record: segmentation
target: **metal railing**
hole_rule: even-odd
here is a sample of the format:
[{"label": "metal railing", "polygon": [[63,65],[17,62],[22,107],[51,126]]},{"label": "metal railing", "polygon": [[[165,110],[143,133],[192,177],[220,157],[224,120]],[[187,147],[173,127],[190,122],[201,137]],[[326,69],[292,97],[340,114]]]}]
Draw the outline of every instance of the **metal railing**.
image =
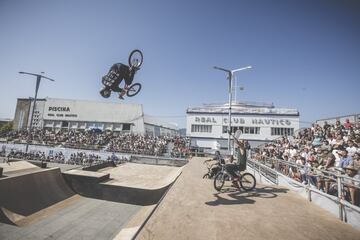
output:
[{"label": "metal railing", "polygon": [[[352,204],[351,201],[353,197],[360,197],[360,180],[348,176],[343,174],[340,169],[336,172],[316,169],[312,167],[307,167],[288,161],[261,156],[258,159],[250,150],[248,164],[261,175],[266,177],[266,178],[274,183],[278,184],[278,176],[281,175],[291,178],[294,182],[296,180],[291,177],[291,173],[296,173],[305,179],[306,181],[301,182],[297,181],[298,185],[302,187],[307,191],[307,200],[312,201],[312,193],[318,194],[331,200],[338,205],[339,211],[339,219],[346,222],[347,220],[345,212],[346,207],[351,209],[360,214],[360,207]],[[329,185],[318,189],[319,185],[315,184],[313,180],[314,178],[323,185]],[[276,175],[269,170],[275,171],[277,175]],[[351,192],[352,190],[355,194],[352,196]],[[332,194],[329,193],[329,189],[331,189]]]},{"label": "metal railing", "polygon": [[264,165],[256,161],[249,159],[247,161],[247,165],[252,168],[254,172],[254,177],[255,175],[255,170],[260,176],[260,182],[262,176],[264,177],[271,182],[275,184],[278,184],[278,173],[274,170],[269,167]]}]

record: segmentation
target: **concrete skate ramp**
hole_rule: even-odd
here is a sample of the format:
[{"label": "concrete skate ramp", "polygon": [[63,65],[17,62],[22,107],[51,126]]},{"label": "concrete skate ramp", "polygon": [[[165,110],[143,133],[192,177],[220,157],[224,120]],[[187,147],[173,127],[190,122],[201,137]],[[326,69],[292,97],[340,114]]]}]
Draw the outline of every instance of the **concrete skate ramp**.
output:
[{"label": "concrete skate ramp", "polygon": [[[45,208],[49,207],[74,195],[75,194],[66,184],[62,176],[59,168],[46,169],[32,168],[32,172],[24,172],[19,169],[15,170],[18,174],[0,179],[0,221],[13,224]],[[8,173],[15,172],[13,171],[8,171]]]},{"label": "concrete skate ramp", "polygon": [[[72,239],[77,240],[81,239],[92,240],[111,240],[126,226],[129,220],[133,218],[143,208],[142,206],[132,205],[82,197],[75,195],[69,199],[76,198],[65,207],[59,208],[42,218],[37,219],[36,223],[24,225],[20,227],[7,224],[0,223],[0,240],[23,240],[38,239],[67,240]],[[62,204],[67,199],[58,204]]]},{"label": "concrete skate ramp", "polygon": [[[168,188],[176,179],[180,174],[183,168],[175,167],[138,164],[130,163],[126,163],[114,168],[108,168],[96,173],[79,170],[73,170],[63,173],[67,182],[72,189],[83,196],[88,197],[111,201],[139,205],[149,205],[156,204]],[[105,176],[109,176],[109,180],[101,181],[101,178],[105,178]]]},{"label": "concrete skate ramp", "polygon": [[12,162],[4,163],[0,163],[0,167],[3,168],[3,177],[10,176],[12,176],[26,173],[35,172],[41,169],[41,168],[26,161],[14,161]]}]

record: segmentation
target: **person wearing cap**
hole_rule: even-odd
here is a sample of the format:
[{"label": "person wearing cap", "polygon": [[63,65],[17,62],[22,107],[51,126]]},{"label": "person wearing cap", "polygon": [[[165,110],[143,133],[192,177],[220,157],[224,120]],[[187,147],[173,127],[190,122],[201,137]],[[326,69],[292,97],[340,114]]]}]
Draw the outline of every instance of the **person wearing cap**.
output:
[{"label": "person wearing cap", "polygon": [[352,165],[351,165],[344,167],[347,176],[352,178],[355,180],[346,179],[345,177],[344,181],[345,187],[345,191],[349,193],[351,203],[357,206],[360,206],[360,175],[357,168],[356,168]]}]

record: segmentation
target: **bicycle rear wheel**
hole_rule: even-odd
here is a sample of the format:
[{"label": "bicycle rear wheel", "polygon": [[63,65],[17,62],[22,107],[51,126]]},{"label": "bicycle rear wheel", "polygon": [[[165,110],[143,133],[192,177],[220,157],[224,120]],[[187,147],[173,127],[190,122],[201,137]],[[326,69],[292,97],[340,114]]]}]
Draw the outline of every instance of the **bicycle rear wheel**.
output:
[{"label": "bicycle rear wheel", "polygon": [[139,90],[140,92],[142,86],[141,85],[140,83],[136,83],[132,85],[131,85],[127,91],[126,93],[128,97],[130,97],[134,96],[139,93]]},{"label": "bicycle rear wheel", "polygon": [[244,173],[241,177],[239,181],[240,181],[240,185],[245,191],[249,191],[254,189],[256,185],[256,180],[254,176],[252,174],[248,173]]},{"label": "bicycle rear wheel", "polygon": [[223,172],[220,172],[216,174],[214,180],[214,188],[218,191],[220,191],[224,185],[225,181],[224,174]]}]

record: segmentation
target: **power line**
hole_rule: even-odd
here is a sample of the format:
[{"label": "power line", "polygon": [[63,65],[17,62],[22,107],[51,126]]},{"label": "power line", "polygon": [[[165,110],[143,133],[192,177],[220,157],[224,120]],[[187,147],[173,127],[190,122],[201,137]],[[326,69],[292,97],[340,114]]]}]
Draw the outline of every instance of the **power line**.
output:
[{"label": "power line", "polygon": [[157,115],[152,115],[149,117],[164,118],[184,118],[187,116],[185,115],[176,115],[170,116],[172,115],[168,116],[160,115],[155,116]]}]

